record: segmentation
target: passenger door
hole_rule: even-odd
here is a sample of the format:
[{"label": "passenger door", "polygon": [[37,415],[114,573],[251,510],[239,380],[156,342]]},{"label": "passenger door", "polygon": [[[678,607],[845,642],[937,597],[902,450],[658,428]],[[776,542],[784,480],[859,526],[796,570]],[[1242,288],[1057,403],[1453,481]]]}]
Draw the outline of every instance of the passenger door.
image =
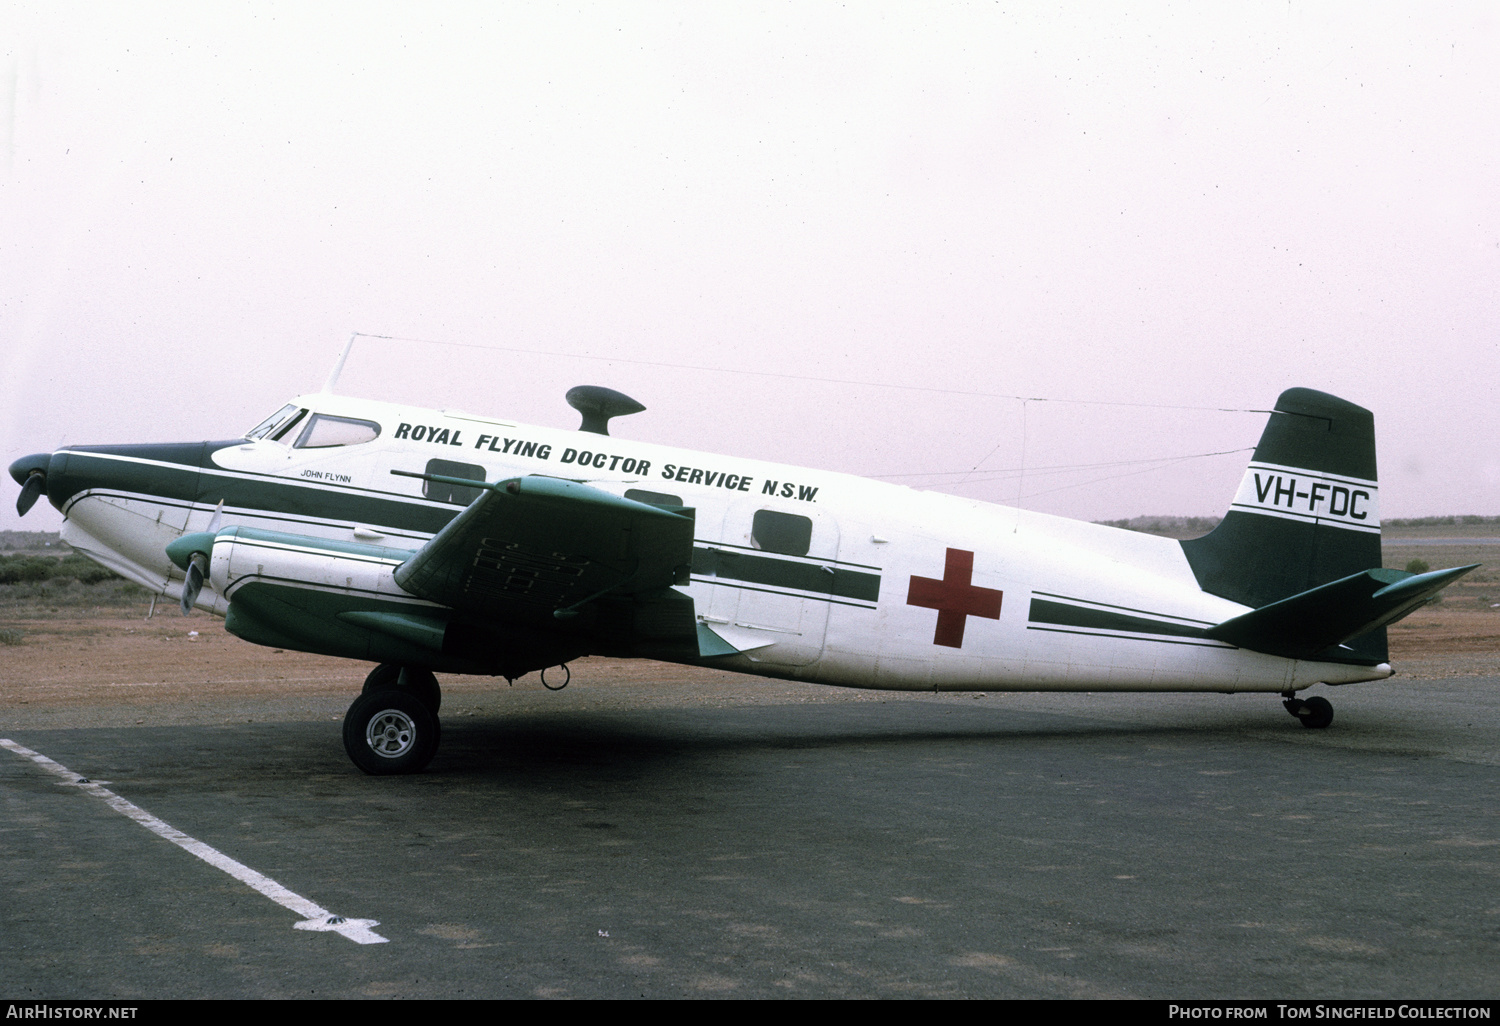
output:
[{"label": "passenger door", "polygon": [[791,511],[756,507],[749,503],[736,503],[727,511],[720,541],[695,546],[694,579],[715,585],[704,618],[710,627],[727,626],[741,637],[750,637],[762,644],[745,651],[752,662],[795,669],[819,660],[824,646],[839,543],[838,523],[822,511],[810,508]]}]

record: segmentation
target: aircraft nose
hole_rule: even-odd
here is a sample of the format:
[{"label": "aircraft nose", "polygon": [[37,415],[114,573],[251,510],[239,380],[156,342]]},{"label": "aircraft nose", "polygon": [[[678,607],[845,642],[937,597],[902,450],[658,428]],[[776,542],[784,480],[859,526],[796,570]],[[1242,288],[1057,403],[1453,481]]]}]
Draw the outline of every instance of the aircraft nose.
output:
[{"label": "aircraft nose", "polygon": [[9,467],[10,476],[20,485],[24,485],[33,472],[38,472],[45,475],[49,467],[52,453],[39,453],[22,457],[12,462]]},{"label": "aircraft nose", "polygon": [[27,456],[13,462],[9,468],[11,475],[22,487],[16,506],[18,515],[24,516],[28,512],[39,496],[46,492],[47,478],[52,456],[49,452]]}]

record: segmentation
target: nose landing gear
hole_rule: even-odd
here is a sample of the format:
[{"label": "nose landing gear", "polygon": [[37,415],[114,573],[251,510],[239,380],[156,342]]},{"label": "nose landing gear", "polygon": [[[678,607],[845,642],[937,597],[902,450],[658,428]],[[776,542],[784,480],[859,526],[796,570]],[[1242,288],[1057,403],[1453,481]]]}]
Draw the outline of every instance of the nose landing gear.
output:
[{"label": "nose landing gear", "polygon": [[1288,713],[1298,718],[1304,727],[1315,729],[1327,728],[1333,720],[1333,707],[1327,699],[1316,696],[1307,699],[1287,698],[1283,703]]}]

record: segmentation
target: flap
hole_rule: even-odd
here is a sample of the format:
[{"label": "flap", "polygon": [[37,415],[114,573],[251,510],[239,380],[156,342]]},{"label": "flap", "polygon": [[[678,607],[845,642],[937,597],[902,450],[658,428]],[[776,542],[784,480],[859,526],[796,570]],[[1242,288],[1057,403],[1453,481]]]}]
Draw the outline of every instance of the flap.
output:
[{"label": "flap", "polygon": [[[479,486],[483,493],[395,572],[395,580],[406,592],[478,617],[526,621],[551,627],[590,626],[596,600],[655,606],[672,585],[688,583],[692,558],[693,509],[668,510],[626,499],[583,484],[549,477],[529,476]],[[402,475],[444,480],[438,475]],[[462,479],[465,487],[476,487],[474,480]]]},{"label": "flap", "polygon": [[769,632],[762,629],[750,628],[737,624],[715,622],[707,623],[700,620],[697,624],[700,656],[705,658],[739,654],[769,646],[775,643],[781,631]]}]

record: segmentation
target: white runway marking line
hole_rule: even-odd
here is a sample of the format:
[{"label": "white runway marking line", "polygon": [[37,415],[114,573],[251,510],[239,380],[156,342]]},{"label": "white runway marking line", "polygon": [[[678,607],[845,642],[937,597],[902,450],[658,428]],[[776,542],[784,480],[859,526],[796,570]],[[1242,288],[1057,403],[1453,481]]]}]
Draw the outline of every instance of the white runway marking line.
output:
[{"label": "white runway marking line", "polygon": [[359,944],[385,943],[389,941],[371,930],[379,921],[364,919],[344,919],[284,887],[275,881],[182,832],[98,784],[82,781],[81,776],[58,763],[9,739],[0,738],[0,745],[108,804],[111,808],[301,916],[303,920],[294,924],[294,929],[337,932]]}]

